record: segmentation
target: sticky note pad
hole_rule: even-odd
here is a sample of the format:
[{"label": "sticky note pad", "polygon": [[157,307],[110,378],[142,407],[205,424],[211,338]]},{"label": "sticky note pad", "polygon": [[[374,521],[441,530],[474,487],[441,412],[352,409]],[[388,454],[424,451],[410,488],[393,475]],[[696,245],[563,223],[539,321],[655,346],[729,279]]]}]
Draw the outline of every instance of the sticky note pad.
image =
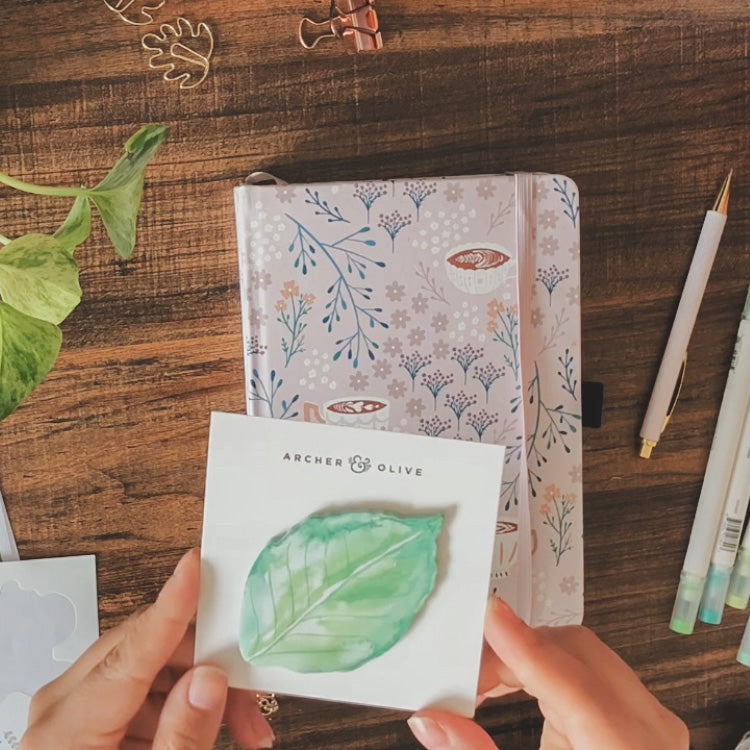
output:
[{"label": "sticky note pad", "polygon": [[365,429],[214,413],[211,422],[203,529],[201,594],[196,631],[196,660],[221,665],[233,687],[411,710],[431,706],[473,716],[483,637],[482,630],[489,585],[504,453],[500,446]]}]

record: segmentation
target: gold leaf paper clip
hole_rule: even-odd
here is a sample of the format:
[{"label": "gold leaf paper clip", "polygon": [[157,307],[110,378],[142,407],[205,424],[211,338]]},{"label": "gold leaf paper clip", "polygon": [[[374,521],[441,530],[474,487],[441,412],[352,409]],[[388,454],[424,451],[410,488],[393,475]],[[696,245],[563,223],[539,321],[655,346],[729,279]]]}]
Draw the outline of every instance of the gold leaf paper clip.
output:
[{"label": "gold leaf paper clip", "polygon": [[200,22],[195,28],[185,17],[179,17],[175,25],[162,24],[158,33],[150,33],[143,36],[141,42],[144,49],[152,53],[149,60],[149,68],[156,70],[164,70],[163,78],[167,81],[179,81],[179,89],[192,89],[201,84],[207,77],[210,69],[210,62],[214,47],[213,35],[207,24]]},{"label": "gold leaf paper clip", "polygon": [[[103,0],[108,9],[118,15],[120,19],[126,23],[137,26],[143,26],[153,23],[153,13],[164,6],[166,0],[155,0],[155,4],[148,4],[140,5],[140,0]],[[136,13],[127,13],[132,5],[137,5],[135,9]],[[138,17],[138,21],[133,19]]]}]

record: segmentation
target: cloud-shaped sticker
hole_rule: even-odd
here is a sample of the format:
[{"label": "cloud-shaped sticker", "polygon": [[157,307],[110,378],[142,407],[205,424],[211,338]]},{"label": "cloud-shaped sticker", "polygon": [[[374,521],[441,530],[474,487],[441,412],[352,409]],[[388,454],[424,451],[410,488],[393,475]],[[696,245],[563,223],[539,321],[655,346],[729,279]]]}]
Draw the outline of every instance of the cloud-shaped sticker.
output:
[{"label": "cloud-shaped sticker", "polygon": [[60,594],[41,595],[34,591],[21,588],[16,581],[8,581],[0,587],[0,661],[3,667],[0,671],[0,703],[13,692],[20,692],[32,696],[39,688],[57,677],[69,666],[68,662],[59,661],[54,658],[54,649],[74,632],[76,624],[76,612],[74,604],[66,597]]}]

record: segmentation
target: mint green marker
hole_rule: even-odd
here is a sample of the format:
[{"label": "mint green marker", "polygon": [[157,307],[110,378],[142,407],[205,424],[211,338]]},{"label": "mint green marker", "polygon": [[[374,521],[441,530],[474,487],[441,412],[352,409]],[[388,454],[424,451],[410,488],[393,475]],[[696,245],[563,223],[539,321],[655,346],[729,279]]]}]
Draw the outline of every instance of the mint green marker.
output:
[{"label": "mint green marker", "polygon": [[750,397],[750,292],[749,288],[738,332],[732,361],[727,379],[691,533],[669,628],[678,633],[689,634],[693,632],[712,556],[712,552],[719,530],[736,454]]},{"label": "mint green marker", "polygon": [[743,637],[737,656],[737,661],[745,666],[750,667],[750,619],[745,629]]},{"label": "mint green marker", "polygon": [[720,624],[730,584],[730,579],[737,555],[742,527],[750,498],[750,406],[746,411],[741,439],[735,458],[718,535],[715,543],[708,575],[698,616],[702,622],[709,624]]},{"label": "mint green marker", "polygon": [[750,525],[748,525],[732,573],[726,602],[728,606],[738,609],[745,609],[750,601]]}]

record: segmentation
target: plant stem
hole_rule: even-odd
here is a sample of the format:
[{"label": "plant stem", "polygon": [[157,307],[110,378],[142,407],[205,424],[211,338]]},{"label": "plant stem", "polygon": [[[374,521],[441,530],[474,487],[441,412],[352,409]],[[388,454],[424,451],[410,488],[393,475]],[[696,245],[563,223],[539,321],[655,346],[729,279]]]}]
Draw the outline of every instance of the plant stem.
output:
[{"label": "plant stem", "polygon": [[0,172],[0,182],[12,188],[28,193],[40,195],[69,197],[88,196],[90,191],[85,188],[45,186],[41,186],[21,181]]},{"label": "plant stem", "polygon": [[10,243],[11,241],[9,238],[4,235],[0,234],[0,244],[6,245]]}]

